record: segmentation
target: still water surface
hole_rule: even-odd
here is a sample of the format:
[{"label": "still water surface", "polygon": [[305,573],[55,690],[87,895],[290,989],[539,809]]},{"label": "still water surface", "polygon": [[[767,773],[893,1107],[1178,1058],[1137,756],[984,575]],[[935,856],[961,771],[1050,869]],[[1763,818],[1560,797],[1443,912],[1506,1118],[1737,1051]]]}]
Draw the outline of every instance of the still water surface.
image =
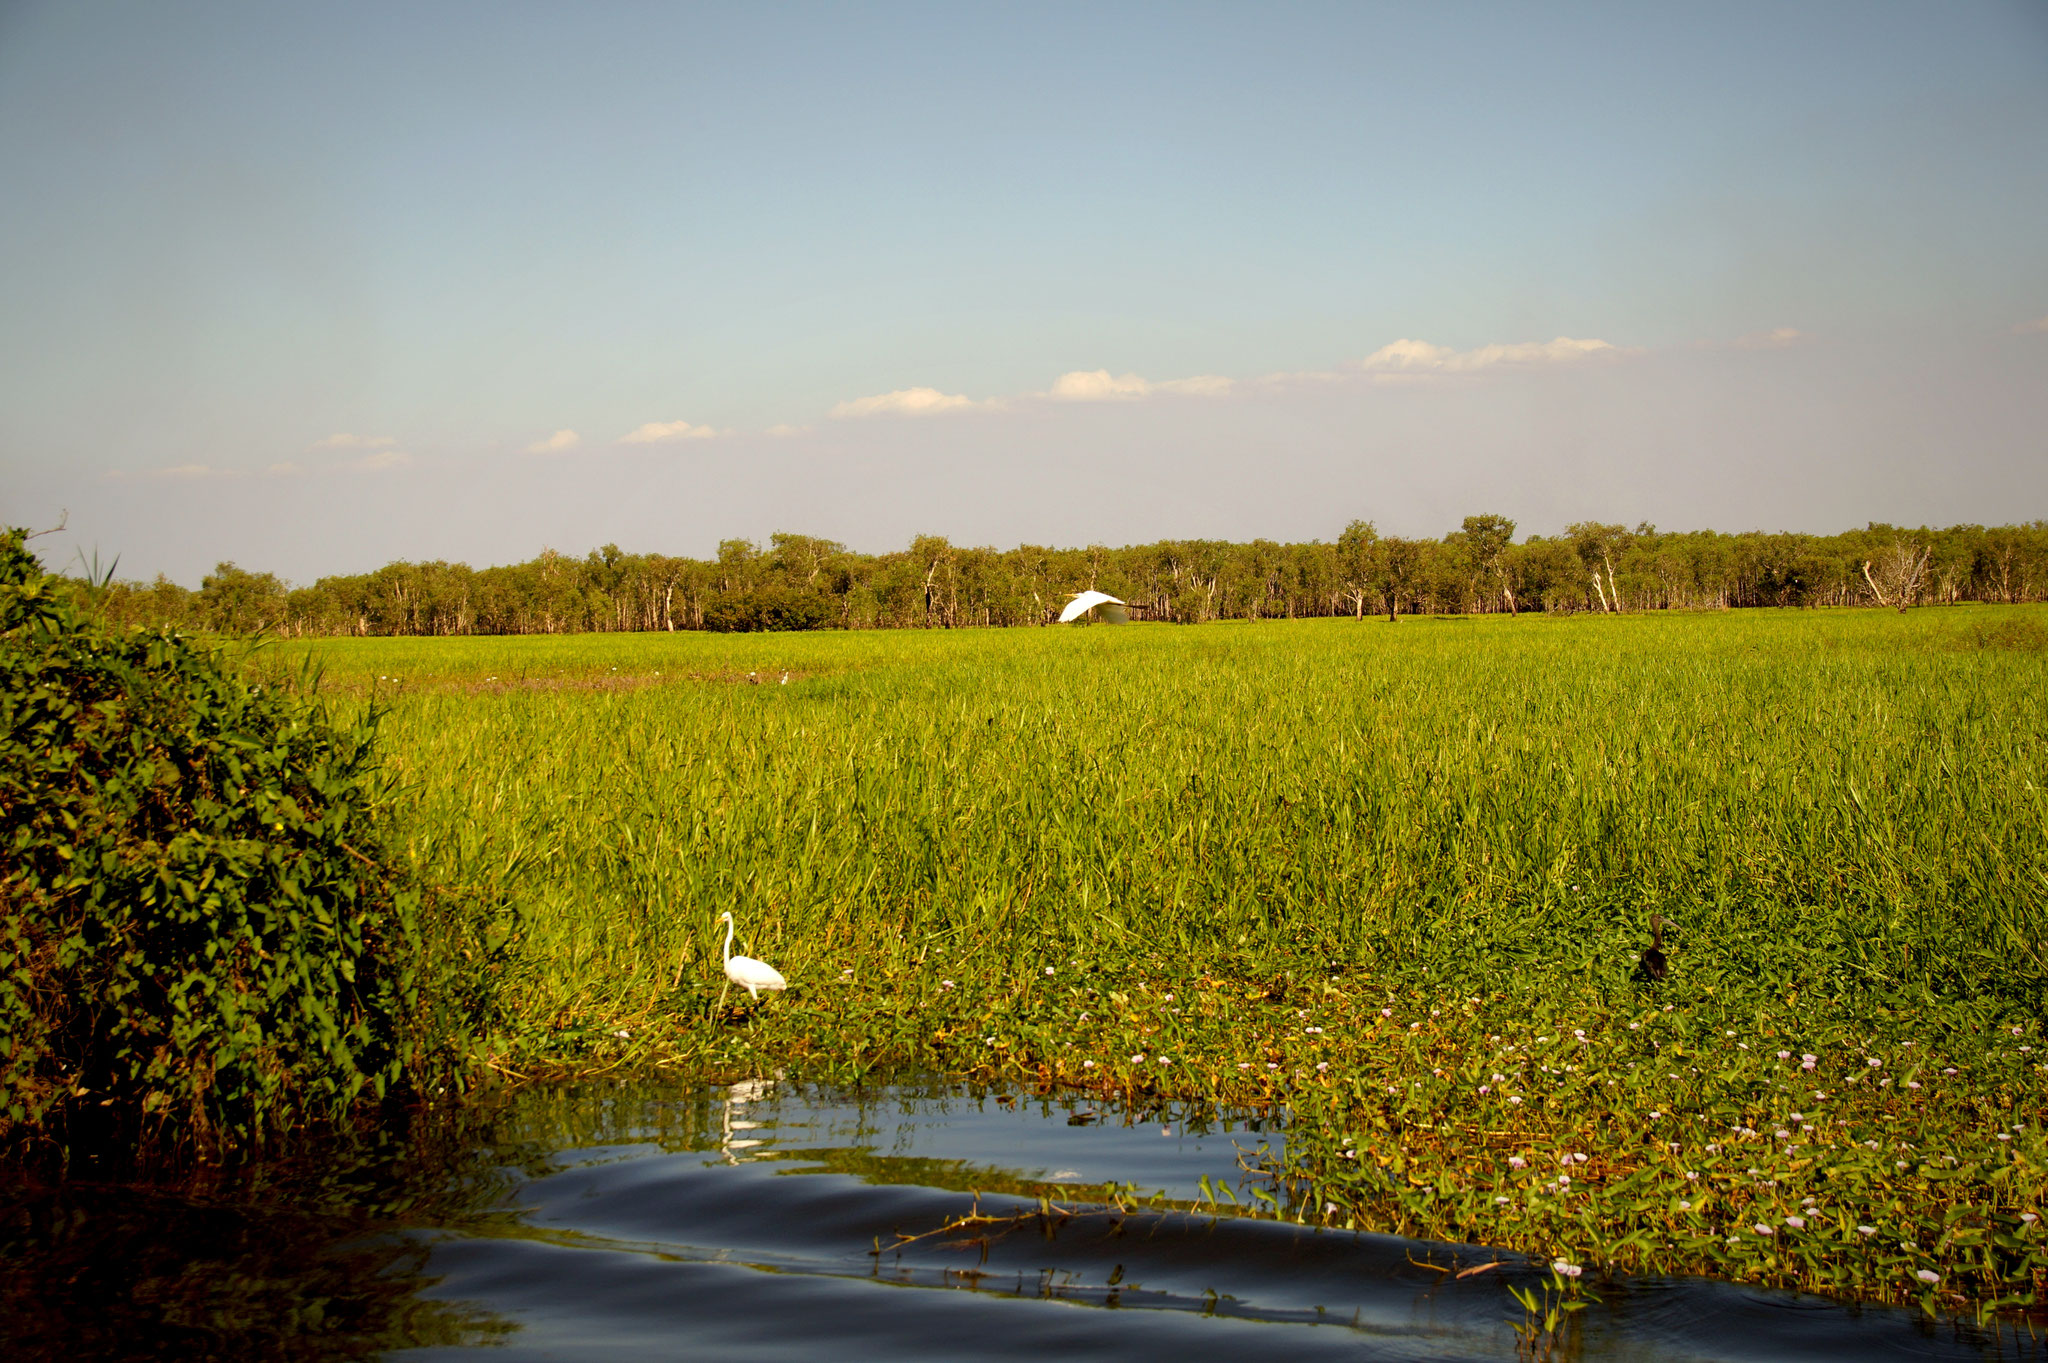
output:
[{"label": "still water surface", "polygon": [[[14,1193],[0,1225],[0,1335],[21,1358],[190,1357],[492,1359],[1176,1359],[1515,1359],[1520,1311],[1507,1290],[1541,1275],[1512,1256],[1186,1209],[1221,1186],[1249,1205],[1259,1184],[1239,1162],[1283,1149],[1284,1133],[1256,1120],[1171,1109],[1127,1113],[1082,1100],[932,1084],[840,1091],[762,1079],[724,1088],[601,1083],[531,1091],[446,1129],[258,1182],[173,1194],[82,1182]],[[1605,1282],[1557,1356],[1589,1359],[1708,1360],[2048,1358],[2023,1328],[1991,1335],[1964,1324],[1694,1279]],[[1503,1268],[1458,1281],[1421,1263],[1470,1265],[1505,1257]],[[1121,1188],[1129,1212],[1104,1209],[1105,1185]],[[992,1221],[938,1230],[976,1211]]]}]

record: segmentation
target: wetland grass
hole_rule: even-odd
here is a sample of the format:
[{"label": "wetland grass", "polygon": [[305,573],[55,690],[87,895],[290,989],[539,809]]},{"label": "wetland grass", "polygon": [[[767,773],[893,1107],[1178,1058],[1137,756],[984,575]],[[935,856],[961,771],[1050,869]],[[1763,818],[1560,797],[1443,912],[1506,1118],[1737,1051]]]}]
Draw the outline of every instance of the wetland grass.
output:
[{"label": "wetland grass", "polygon": [[[1364,1229],[1509,1247],[1607,1272],[1697,1272],[1950,1309],[2040,1309],[2048,1259],[2042,1000],[2048,988],[2048,653],[2003,643],[2039,632],[2044,611],[1968,607],[1922,611],[1281,623],[968,632],[327,641],[306,645],[334,692],[386,703],[384,750],[418,798],[409,854],[432,876],[510,896],[526,924],[495,1062],[510,1075],[661,1065],[716,1076],[782,1066],[836,1081],[898,1068],[1289,1110],[1287,1161],[1270,1172],[1296,1216]],[[716,915],[730,909],[792,986],[738,1019],[706,1009],[722,981]],[[1663,979],[1638,958],[1651,941],[1666,955]]]}]

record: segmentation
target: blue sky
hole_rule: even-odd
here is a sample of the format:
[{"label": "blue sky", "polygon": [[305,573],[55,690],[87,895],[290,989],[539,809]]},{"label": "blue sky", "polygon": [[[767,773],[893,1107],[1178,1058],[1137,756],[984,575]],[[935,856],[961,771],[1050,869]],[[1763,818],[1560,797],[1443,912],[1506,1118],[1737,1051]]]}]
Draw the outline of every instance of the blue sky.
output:
[{"label": "blue sky", "polygon": [[799,529],[880,551],[924,530],[978,543],[1333,537],[1351,516],[1433,535],[1484,509],[1549,532],[1574,519],[1828,531],[1868,520],[2008,522],[2048,512],[2048,5],[1874,3],[1758,5],[507,6],[0,5],[0,506],[9,522],[70,523],[53,556],[78,548],[189,582],[222,558],[301,580],[407,557],[499,562],[602,544],[707,555],[720,537]]}]

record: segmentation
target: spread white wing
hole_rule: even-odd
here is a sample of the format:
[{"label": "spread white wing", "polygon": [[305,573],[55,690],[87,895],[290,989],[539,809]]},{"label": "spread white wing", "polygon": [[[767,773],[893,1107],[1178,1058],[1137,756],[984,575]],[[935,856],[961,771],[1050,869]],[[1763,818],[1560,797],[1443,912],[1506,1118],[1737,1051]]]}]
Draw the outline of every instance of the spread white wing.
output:
[{"label": "spread white wing", "polygon": [[1128,605],[1119,599],[1102,592],[1094,590],[1087,590],[1076,595],[1064,608],[1059,618],[1059,623],[1069,623],[1097,606],[1105,604]]}]

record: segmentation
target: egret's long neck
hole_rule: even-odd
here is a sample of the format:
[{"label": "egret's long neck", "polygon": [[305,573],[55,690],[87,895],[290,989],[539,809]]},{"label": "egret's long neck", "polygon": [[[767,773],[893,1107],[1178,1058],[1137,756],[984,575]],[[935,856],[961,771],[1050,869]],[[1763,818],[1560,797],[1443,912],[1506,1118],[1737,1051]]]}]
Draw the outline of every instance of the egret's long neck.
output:
[{"label": "egret's long neck", "polygon": [[731,956],[731,947],[736,929],[733,921],[728,919],[728,930],[724,942],[722,961],[729,963]]}]

